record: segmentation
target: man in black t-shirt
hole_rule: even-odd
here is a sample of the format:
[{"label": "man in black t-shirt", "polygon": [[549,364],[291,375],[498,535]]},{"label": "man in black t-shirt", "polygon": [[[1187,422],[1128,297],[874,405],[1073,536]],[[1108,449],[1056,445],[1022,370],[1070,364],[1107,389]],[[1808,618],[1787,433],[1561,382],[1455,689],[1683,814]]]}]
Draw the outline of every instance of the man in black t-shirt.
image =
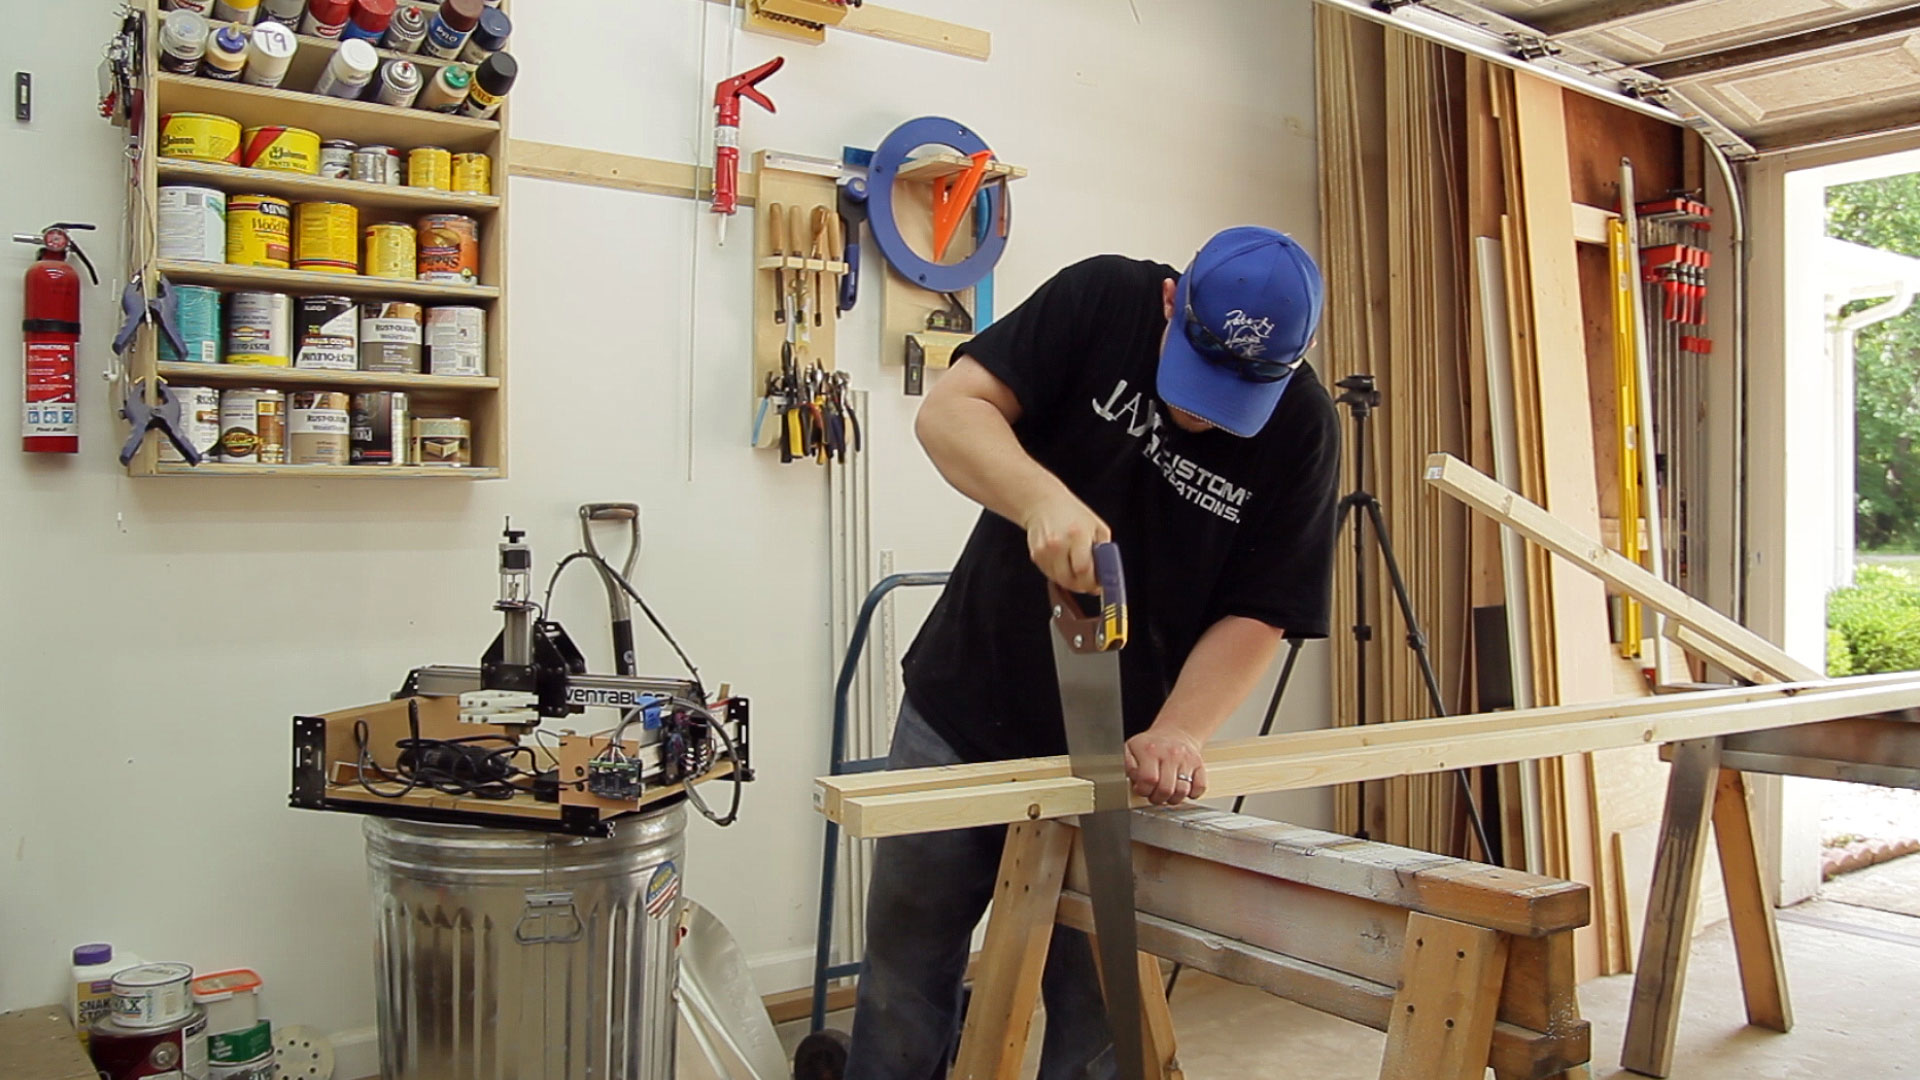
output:
[{"label": "man in black t-shirt", "polygon": [[[1288,237],[1263,227],[1233,227],[1211,238],[1183,275],[1163,263],[1099,256],[1060,271],[1017,308],[957,350],[955,365],[926,397],[915,430],[942,476],[984,508],[942,596],[905,659],[906,702],[897,723],[888,766],[899,768],[1066,753],[1052,654],[1046,581],[1093,593],[1092,544],[1117,541],[1126,571],[1133,632],[1120,657],[1129,775],[1136,793],[1166,805],[1205,794],[1204,744],[1259,681],[1283,638],[1327,636],[1340,443],[1334,404],[1304,357],[1321,315],[1322,279],[1311,258]],[[959,1020],[959,996],[972,932],[990,900],[1005,829],[977,828],[879,840],[869,899],[868,942],[846,1080],[930,1080],[942,1076]],[[1047,1013],[1040,1080],[1077,1080],[1113,1076],[1111,1041],[1086,936],[1056,927],[1042,990]]]}]

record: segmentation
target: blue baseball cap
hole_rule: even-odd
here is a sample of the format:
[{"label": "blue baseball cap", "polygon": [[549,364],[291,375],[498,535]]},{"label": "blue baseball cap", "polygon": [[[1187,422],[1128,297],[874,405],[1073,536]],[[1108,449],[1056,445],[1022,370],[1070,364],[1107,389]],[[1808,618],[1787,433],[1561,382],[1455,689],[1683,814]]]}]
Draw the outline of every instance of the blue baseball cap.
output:
[{"label": "blue baseball cap", "polygon": [[1314,260],[1290,237],[1265,227],[1243,226],[1223,230],[1208,241],[1179,280],[1156,380],[1161,400],[1239,437],[1253,437],[1266,424],[1316,333],[1323,305],[1323,280]]}]

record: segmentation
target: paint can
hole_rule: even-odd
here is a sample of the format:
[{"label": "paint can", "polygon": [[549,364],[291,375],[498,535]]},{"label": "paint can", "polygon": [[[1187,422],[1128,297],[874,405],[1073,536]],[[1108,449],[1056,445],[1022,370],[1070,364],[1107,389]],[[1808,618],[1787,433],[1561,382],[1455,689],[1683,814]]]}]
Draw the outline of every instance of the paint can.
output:
[{"label": "paint can", "polygon": [[254,24],[258,16],[261,0],[216,0],[212,14],[213,20],[249,26]]},{"label": "paint can", "polygon": [[307,129],[279,126],[260,126],[244,131],[242,161],[247,167],[311,175],[319,175],[320,139],[317,133]]},{"label": "paint can", "polygon": [[403,108],[412,107],[419,95],[424,83],[420,70],[413,62],[403,59],[391,59],[384,64],[378,76],[378,86],[375,100],[380,104]]},{"label": "paint can", "polygon": [[362,183],[382,184],[386,183],[390,147],[378,145],[358,147],[351,153],[351,179]]},{"label": "paint can", "polygon": [[258,991],[262,985],[260,976],[249,969],[236,969],[199,976],[191,981],[190,989],[194,1002],[206,1010],[208,1023],[209,1059],[215,1065],[248,1062],[273,1051],[270,1027],[259,1018]]},{"label": "paint can", "polygon": [[452,188],[453,192],[486,195],[491,195],[491,174],[492,164],[488,154],[473,152],[452,155]]},{"label": "paint can", "polygon": [[417,102],[417,108],[429,111],[447,113],[455,112],[466,100],[471,86],[471,72],[459,64],[450,64],[443,67],[428,82]]},{"label": "paint can", "polygon": [[507,52],[496,52],[485,59],[474,72],[468,96],[457,111],[460,116],[476,119],[493,119],[517,79],[517,61]]},{"label": "paint can", "polygon": [[350,0],[311,0],[301,24],[300,34],[338,40],[350,18]]},{"label": "paint can", "polygon": [[407,158],[407,186],[444,191],[452,190],[453,155],[447,150],[439,147],[420,147],[409,151]]},{"label": "paint can", "polygon": [[[217,1060],[210,1062],[210,1080],[274,1080],[277,1074],[277,1057],[272,1051],[252,1061],[233,1063],[224,1063]],[[261,1027],[267,1027],[267,1021],[261,1021]]]},{"label": "paint can", "polygon": [[358,331],[358,303],[346,296],[304,296],[296,301],[294,320],[295,368],[322,370],[356,370],[358,366],[359,336]]},{"label": "paint can", "polygon": [[[204,457],[211,461],[220,440],[220,393],[216,388],[169,385],[168,390],[181,405],[181,433],[188,442],[201,452]],[[185,458],[175,448],[170,439],[162,438],[158,440],[159,461],[184,464]]]},{"label": "paint can", "polygon": [[112,978],[113,1007],[112,1017],[116,1023],[129,1028],[150,1029],[171,1025],[187,1018],[193,1009],[189,986],[193,973],[191,966],[181,963],[152,963],[131,967],[115,973]]},{"label": "paint can", "polygon": [[215,0],[164,0],[162,6],[169,11],[189,12],[210,18]]},{"label": "paint can", "polygon": [[226,262],[232,265],[286,269],[290,267],[291,204],[286,200],[266,195],[249,194],[231,196],[227,203],[227,239]]},{"label": "paint can", "polygon": [[236,165],[240,164],[241,126],[235,119],[206,113],[183,112],[167,114],[161,118],[159,157]]},{"label": "paint can", "polygon": [[492,54],[504,48],[513,28],[510,18],[496,7],[489,6],[481,12],[480,18],[461,53],[460,62],[472,66],[480,65]]},{"label": "paint can", "polygon": [[467,419],[456,417],[419,417],[414,420],[413,459],[416,464],[435,467],[465,467],[471,465],[471,426]]},{"label": "paint can", "polygon": [[427,24],[427,16],[424,9],[419,4],[407,4],[395,11],[383,40],[384,47],[391,51],[403,53],[417,53],[424,41]]},{"label": "paint can", "polygon": [[246,61],[247,38],[236,25],[226,25],[214,31],[209,37],[199,73],[200,77],[218,81],[235,82],[239,80]]},{"label": "paint can", "polygon": [[221,394],[220,415],[220,453],[222,462],[246,464],[285,464],[285,394],[280,390],[255,388],[227,389]]},{"label": "paint can", "polygon": [[260,23],[272,22],[277,23],[297,32],[307,8],[306,0],[262,0],[260,14]]},{"label": "paint can", "polygon": [[166,301],[185,349],[184,354],[176,351],[164,333],[157,334],[159,359],[166,362],[205,363],[210,364],[219,363],[221,344],[221,294],[217,289],[200,286],[169,285]]},{"label": "paint can", "polygon": [[133,1028],[109,1017],[96,1021],[89,1030],[88,1053],[102,1080],[209,1080],[205,1013],[196,1007],[191,1007],[188,1015],[172,1023],[155,1028]]},{"label": "paint can", "polygon": [[288,294],[274,292],[242,291],[229,294],[227,306],[225,363],[286,367],[292,364],[291,333],[293,300]]},{"label": "paint can", "polygon": [[204,55],[209,29],[206,19],[200,14],[186,10],[175,10],[167,16],[160,33],[157,61],[161,71],[177,74],[194,75]]},{"label": "paint can", "polygon": [[322,178],[337,179],[353,179],[353,156],[359,145],[349,140],[330,140],[321,144],[319,174]]},{"label": "paint can", "polygon": [[363,272],[366,276],[400,280],[416,280],[416,240],[414,227],[399,223],[385,222],[367,226],[365,230],[365,256],[363,262]]},{"label": "paint can", "polygon": [[421,373],[422,367],[423,323],[421,306],[414,302],[363,302],[359,308],[360,327],[360,368],[366,371],[409,373]]},{"label": "paint can", "polygon": [[277,89],[285,78],[296,48],[295,34],[291,29],[277,22],[269,22],[255,27],[250,36],[242,80],[245,84]]},{"label": "paint can", "polygon": [[349,420],[349,394],[337,391],[297,391],[288,395],[288,463],[295,465],[320,465],[343,466],[349,462],[350,425]]},{"label": "paint can", "polygon": [[184,185],[169,185],[158,188],[156,250],[159,259],[214,263],[225,263],[227,251],[227,196],[215,188]]},{"label": "paint can", "polygon": [[444,0],[428,24],[426,38],[421,50],[424,55],[445,60],[457,59],[474,29],[485,6],[481,0]]},{"label": "paint can", "polygon": [[352,6],[349,23],[342,31],[342,40],[356,39],[363,40],[377,46],[385,33],[395,10],[395,0],[356,0]]},{"label": "paint can", "polygon": [[353,394],[351,412],[350,459],[352,464],[382,466],[411,464],[409,395],[398,391],[367,391]]},{"label": "paint can", "polygon": [[425,332],[430,374],[449,376],[481,376],[485,374],[485,309],[462,305],[429,308],[426,318]]},{"label": "paint can", "polygon": [[295,205],[295,269],[350,275],[358,274],[360,267],[358,255],[359,239],[358,210],[351,204],[327,202],[304,202]]},{"label": "paint can", "polygon": [[418,233],[418,281],[475,285],[479,283],[479,225],[473,217],[455,214],[429,214],[420,218]]},{"label": "paint can", "polygon": [[379,65],[379,58],[374,46],[362,39],[343,39],[312,89],[313,94],[351,100],[359,98],[372,80]]}]

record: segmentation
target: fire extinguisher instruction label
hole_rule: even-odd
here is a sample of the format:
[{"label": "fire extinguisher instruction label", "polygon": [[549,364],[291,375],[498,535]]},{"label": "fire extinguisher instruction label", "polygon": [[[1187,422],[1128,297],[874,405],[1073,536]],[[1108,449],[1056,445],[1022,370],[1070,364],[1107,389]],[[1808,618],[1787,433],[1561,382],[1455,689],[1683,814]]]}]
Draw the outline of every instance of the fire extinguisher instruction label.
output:
[{"label": "fire extinguisher instruction label", "polygon": [[22,435],[27,436],[50,435],[78,436],[78,429],[74,374],[74,347],[65,342],[27,342],[24,354],[25,391]]}]

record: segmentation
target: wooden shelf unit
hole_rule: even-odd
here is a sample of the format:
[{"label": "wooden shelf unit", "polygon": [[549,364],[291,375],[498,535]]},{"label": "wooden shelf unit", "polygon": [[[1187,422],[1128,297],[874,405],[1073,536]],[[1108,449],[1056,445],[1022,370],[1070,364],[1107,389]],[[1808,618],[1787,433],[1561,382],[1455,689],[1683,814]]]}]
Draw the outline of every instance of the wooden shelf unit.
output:
[{"label": "wooden shelf unit", "polygon": [[[407,391],[414,416],[461,416],[472,423],[472,466],[464,468],[412,466],[353,467],[205,463],[198,467],[158,461],[158,436],[149,437],[127,470],[135,477],[195,475],[229,477],[480,480],[507,476],[507,267],[508,111],[487,121],[307,93],[340,45],[335,41],[296,34],[297,50],[281,87],[272,89],[160,72],[154,45],[165,16],[156,0],[141,0],[148,16],[145,81],[150,105],[143,116],[141,184],[148,236],[157,235],[157,188],[162,184],[212,187],[229,194],[267,194],[295,202],[348,202],[360,210],[360,226],[389,219],[412,223],[427,213],[464,213],[480,223],[480,284],[472,286],[160,259],[155,251],[144,252],[138,269],[150,283],[163,276],[173,284],[281,292],[296,296],[331,295],[483,307],[487,312],[486,374],[478,377],[158,362],[156,333],[143,330],[128,358],[129,378],[188,386]],[[158,157],[160,116],[177,112],[201,112],[231,118],[244,128],[278,124],[312,130],[324,141],[338,139],[407,150],[428,146],[490,155],[492,195],[473,195]],[[408,55],[428,78],[450,61]],[[383,61],[404,55],[379,49]]]}]

